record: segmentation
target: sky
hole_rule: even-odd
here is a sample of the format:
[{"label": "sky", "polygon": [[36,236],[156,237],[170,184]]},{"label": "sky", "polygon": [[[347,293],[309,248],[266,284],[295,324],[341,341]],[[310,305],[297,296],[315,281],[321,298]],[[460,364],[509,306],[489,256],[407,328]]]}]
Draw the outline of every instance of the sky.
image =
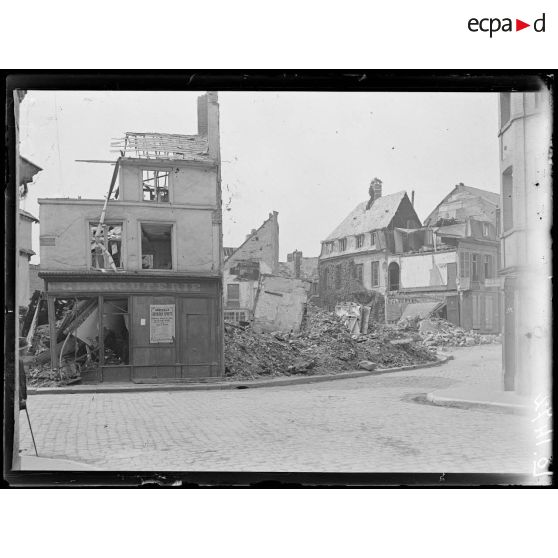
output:
[{"label": "sky", "polygon": [[[497,93],[219,92],[220,110],[224,246],[239,246],[251,229],[258,228],[272,210],[278,211],[281,261],[294,249],[302,250],[305,256],[319,256],[320,244],[357,204],[368,199],[369,182],[376,176],[383,181],[383,194],[415,190],[415,208],[422,221],[458,182],[495,192],[499,190]],[[29,188],[29,195],[21,207],[39,217],[38,197],[105,197],[114,167],[107,164],[79,163],[76,159],[116,160],[118,154],[111,151],[110,142],[128,132],[197,133],[197,92],[64,91],[29,91],[20,108],[20,154],[43,168]],[[33,250],[39,254],[39,226],[34,225]],[[38,255],[31,262],[38,263]]]}]

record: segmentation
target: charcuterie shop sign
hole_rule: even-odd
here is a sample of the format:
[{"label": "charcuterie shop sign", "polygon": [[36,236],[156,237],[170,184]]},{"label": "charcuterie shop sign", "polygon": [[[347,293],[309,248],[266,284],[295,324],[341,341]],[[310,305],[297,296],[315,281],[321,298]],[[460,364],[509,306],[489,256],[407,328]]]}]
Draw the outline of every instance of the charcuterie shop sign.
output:
[{"label": "charcuterie shop sign", "polygon": [[173,343],[175,335],[175,304],[162,304],[160,305],[150,305],[150,343]]}]

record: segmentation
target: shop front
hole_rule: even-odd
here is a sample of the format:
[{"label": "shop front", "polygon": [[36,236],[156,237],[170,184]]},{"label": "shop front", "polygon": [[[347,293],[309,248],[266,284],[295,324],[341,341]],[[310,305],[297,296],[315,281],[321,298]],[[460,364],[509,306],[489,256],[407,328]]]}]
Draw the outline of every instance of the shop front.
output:
[{"label": "shop front", "polygon": [[[101,382],[133,382],[137,383],[176,382],[221,376],[223,368],[223,347],[221,295],[221,278],[215,275],[193,276],[181,276],[144,273],[78,273],[44,272],[39,275],[44,279],[49,312],[50,339],[56,339],[56,344],[51,343],[51,365],[54,370],[72,363],[80,370],[82,381]],[[55,308],[65,308],[57,323]]]}]

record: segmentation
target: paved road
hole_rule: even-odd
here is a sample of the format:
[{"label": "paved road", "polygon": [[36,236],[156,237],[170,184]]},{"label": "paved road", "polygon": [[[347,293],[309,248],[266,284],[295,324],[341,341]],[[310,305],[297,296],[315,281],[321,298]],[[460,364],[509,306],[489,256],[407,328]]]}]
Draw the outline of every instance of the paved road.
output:
[{"label": "paved road", "polygon": [[[45,457],[83,461],[107,470],[305,471],[382,472],[446,472],[529,473],[532,468],[533,443],[530,418],[494,411],[457,409],[417,403],[412,398],[433,390],[456,386],[459,382],[497,384],[500,372],[501,345],[455,349],[455,359],[440,367],[359,378],[304,385],[225,391],[186,391],[107,394],[35,395],[30,397],[28,405],[40,454]],[[22,413],[22,453],[33,454],[28,428]]]}]

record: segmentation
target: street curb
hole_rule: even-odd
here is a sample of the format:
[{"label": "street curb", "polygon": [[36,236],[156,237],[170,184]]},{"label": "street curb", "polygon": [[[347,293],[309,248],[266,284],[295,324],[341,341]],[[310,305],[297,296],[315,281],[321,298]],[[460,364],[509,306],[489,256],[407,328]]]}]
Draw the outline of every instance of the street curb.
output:
[{"label": "street curb", "polygon": [[356,371],[330,375],[323,375],[283,378],[264,380],[225,382],[213,384],[202,383],[194,384],[138,384],[113,386],[98,384],[82,388],[75,388],[70,386],[38,388],[28,388],[26,392],[30,395],[65,394],[91,394],[114,393],[127,393],[173,391],[225,390],[234,389],[250,389],[263,387],[284,386],[322,382],[363,377],[439,366],[454,358],[449,355],[444,357],[439,356],[437,361],[421,364],[400,367],[379,369],[371,371]]},{"label": "street curb", "polygon": [[447,397],[436,395],[436,392],[431,392],[426,395],[426,399],[431,403],[438,406],[452,407],[466,409],[482,409],[499,410],[510,414],[529,415],[529,407],[524,405],[476,400],[464,399],[460,399],[452,397]]}]

